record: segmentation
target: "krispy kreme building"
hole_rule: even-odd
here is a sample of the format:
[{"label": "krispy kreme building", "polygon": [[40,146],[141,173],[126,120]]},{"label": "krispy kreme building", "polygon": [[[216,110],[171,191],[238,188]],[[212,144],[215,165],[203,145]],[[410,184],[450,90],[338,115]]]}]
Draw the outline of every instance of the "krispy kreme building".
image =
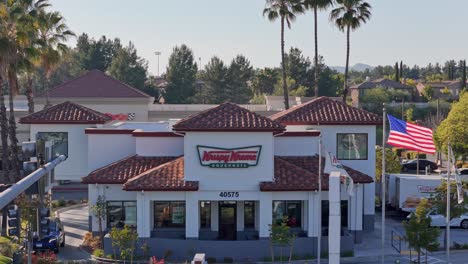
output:
[{"label": "krispy kreme building", "polygon": [[[343,251],[352,251],[355,243],[361,243],[365,232],[373,230],[374,222],[374,192],[376,127],[381,121],[378,116],[325,97],[321,97],[269,117],[261,116],[235,104],[227,102],[177,122],[139,123],[124,123],[111,126],[95,125],[84,128],[87,144],[86,164],[88,175],[82,178],[82,182],[88,184],[89,202],[92,206],[101,196],[107,205],[104,230],[129,225],[137,230],[140,243],[146,241],[153,255],[162,256],[170,249],[174,258],[184,259],[199,251],[216,258],[231,257],[237,259],[260,259],[270,255],[269,225],[286,217],[290,230],[296,234],[294,254],[299,256],[315,255],[318,235],[322,233],[323,251],[327,251],[328,217],[328,175],[323,173],[322,190],[322,211],[319,210],[318,173],[319,163],[318,150],[320,134],[323,142],[323,152],[333,152],[342,163],[354,182],[354,195],[350,196],[344,189],[341,194],[341,238]],[[90,229],[95,232],[99,230],[97,218],[90,213]],[[105,236],[105,253],[112,253],[111,240]]]}]

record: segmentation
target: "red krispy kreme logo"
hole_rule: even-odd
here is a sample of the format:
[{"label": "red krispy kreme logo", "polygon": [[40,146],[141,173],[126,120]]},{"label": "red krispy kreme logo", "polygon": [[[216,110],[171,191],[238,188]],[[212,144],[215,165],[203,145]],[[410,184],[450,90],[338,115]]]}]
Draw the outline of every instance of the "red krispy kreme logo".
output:
[{"label": "red krispy kreme logo", "polygon": [[212,168],[247,168],[251,166],[257,166],[261,150],[261,146],[254,146],[235,148],[224,148],[204,146],[197,146],[200,163],[202,166],[206,166]]}]

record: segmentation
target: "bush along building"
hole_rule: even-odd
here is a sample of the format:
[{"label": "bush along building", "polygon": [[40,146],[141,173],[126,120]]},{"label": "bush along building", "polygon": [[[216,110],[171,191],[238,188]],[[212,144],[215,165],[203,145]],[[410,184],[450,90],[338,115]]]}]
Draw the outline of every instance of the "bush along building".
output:
[{"label": "bush along building", "polygon": [[[373,230],[374,223],[376,126],[382,122],[379,116],[325,97],[320,97],[269,117],[261,116],[235,104],[227,102],[179,121],[135,123],[130,122],[114,123],[95,111],[66,102],[24,118],[31,124],[31,133],[68,133],[68,158],[64,165],[76,172],[72,174],[65,170],[56,169],[56,177],[61,178],[60,173],[82,177],[82,182],[88,185],[89,205],[93,205],[103,196],[108,207],[104,222],[104,230],[127,225],[137,229],[139,244],[146,242],[152,255],[161,256],[170,250],[173,258],[185,258],[198,251],[216,258],[231,257],[237,259],[261,259],[270,255],[269,225],[286,217],[290,230],[296,234],[294,255],[316,255],[317,239],[322,232],[322,250],[327,252],[328,216],[328,174],[323,174],[322,187],[322,211],[319,210],[318,177],[319,173],[319,138],[321,134],[323,148],[322,153],[333,152],[343,164],[355,183],[354,194],[350,197],[344,187],[341,193],[341,237],[342,251],[351,251],[356,243],[362,242],[364,232]],[[90,230],[97,233],[99,229],[97,218],[90,212]],[[110,239],[107,234],[104,241],[106,254],[113,251]],[[75,107],[73,112],[67,106]],[[71,119],[68,123],[61,119]]]}]

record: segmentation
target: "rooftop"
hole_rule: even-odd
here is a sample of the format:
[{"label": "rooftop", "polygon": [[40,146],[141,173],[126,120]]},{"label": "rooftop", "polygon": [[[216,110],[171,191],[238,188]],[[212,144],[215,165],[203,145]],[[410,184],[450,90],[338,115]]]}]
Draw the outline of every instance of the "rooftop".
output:
[{"label": "rooftop", "polygon": [[257,132],[262,131],[281,132],[285,130],[284,126],[268,118],[250,111],[236,104],[229,102],[225,102],[213,108],[206,110],[177,122],[173,127],[174,130],[182,132],[189,131],[250,131]]},{"label": "rooftop", "polygon": [[49,89],[48,96],[52,98],[123,98],[150,98],[150,96],[139,90],[121,82],[106,74],[98,70],[91,70],[81,76]]},{"label": "rooftop", "polygon": [[72,102],[67,101],[34,113],[26,116],[19,119],[19,122],[23,124],[103,124],[111,120],[111,117],[99,112]]},{"label": "rooftop", "polygon": [[412,89],[412,87],[393,80],[385,78],[382,78],[370,81],[366,81],[362,83],[351,86],[350,89],[370,89],[378,87],[390,88],[399,89]]},{"label": "rooftop", "polygon": [[366,111],[362,109],[356,108],[339,101],[337,101],[327,97],[318,97],[308,102],[270,116],[271,119],[285,125],[378,125],[382,124],[382,120],[380,116]]}]

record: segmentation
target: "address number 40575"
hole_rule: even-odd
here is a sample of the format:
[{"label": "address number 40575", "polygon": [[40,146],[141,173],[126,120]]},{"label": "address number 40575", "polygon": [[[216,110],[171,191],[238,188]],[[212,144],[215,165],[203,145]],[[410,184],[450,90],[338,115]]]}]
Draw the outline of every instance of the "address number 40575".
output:
[{"label": "address number 40575", "polygon": [[235,198],[239,197],[239,192],[220,192],[219,195],[220,197],[227,198]]}]

